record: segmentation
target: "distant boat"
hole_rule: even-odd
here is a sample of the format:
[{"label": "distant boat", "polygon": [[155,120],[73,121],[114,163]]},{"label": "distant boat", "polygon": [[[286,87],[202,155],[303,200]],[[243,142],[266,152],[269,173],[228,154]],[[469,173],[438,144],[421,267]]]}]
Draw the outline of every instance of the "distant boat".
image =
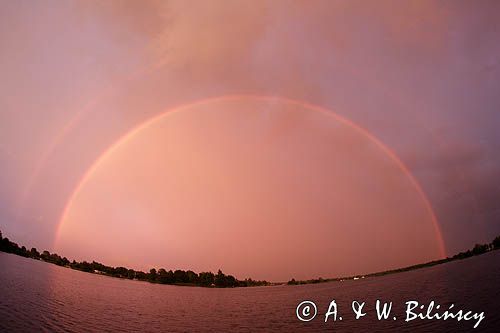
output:
[{"label": "distant boat", "polygon": [[354,277],[353,280],[358,280],[360,278],[358,277]]}]

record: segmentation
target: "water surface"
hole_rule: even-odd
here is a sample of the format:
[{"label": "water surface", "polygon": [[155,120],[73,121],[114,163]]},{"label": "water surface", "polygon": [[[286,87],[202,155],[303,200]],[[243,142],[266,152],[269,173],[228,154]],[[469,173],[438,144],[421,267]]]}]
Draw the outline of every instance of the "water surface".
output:
[{"label": "water surface", "polygon": [[[484,255],[409,272],[352,281],[334,282],[311,285],[219,289],[162,285],[114,278],[85,273],[13,255],[0,252],[0,332],[125,332],[130,331],[153,332],[189,332],[202,331],[225,332],[284,332],[311,332],[320,331],[351,332],[355,331],[378,332],[392,331],[399,332],[469,332],[498,332],[500,328],[500,251],[494,251]],[[474,321],[458,321],[417,320],[405,322],[405,303],[409,300],[416,300],[427,305],[432,299],[447,309],[452,302],[455,308],[480,312],[484,310],[486,318],[473,330]],[[318,308],[318,315],[311,322],[300,322],[296,316],[296,307],[303,300],[313,300]],[[393,313],[398,320],[377,321],[374,309],[375,299],[393,302]],[[338,304],[339,314],[343,320],[324,322],[324,315],[332,299]],[[366,316],[356,321],[351,309],[352,300],[366,301]]]}]

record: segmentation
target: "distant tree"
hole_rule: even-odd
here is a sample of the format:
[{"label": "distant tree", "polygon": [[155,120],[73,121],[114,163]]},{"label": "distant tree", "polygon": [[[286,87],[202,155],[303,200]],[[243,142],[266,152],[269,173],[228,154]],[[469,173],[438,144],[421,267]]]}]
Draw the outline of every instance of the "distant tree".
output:
[{"label": "distant tree", "polygon": [[50,257],[50,252],[46,250],[44,250],[41,255],[41,258],[46,261],[48,261],[48,260]]},{"label": "distant tree", "polygon": [[0,250],[3,251],[8,252],[7,247],[7,246],[9,243],[8,238],[2,238],[0,241]]},{"label": "distant tree", "polygon": [[186,273],[187,277],[187,282],[193,284],[197,284],[198,282],[198,274],[190,270],[189,269]]},{"label": "distant tree", "polygon": [[150,271],[148,275],[148,280],[151,282],[155,282],[157,279],[157,273],[156,269],[152,268],[151,270],[150,268]]},{"label": "distant tree", "polygon": [[58,254],[54,253],[50,255],[48,259],[49,262],[62,266],[63,265],[62,260],[62,259]]},{"label": "distant tree", "polygon": [[114,270],[114,275],[120,277],[124,278],[128,276],[128,269],[124,267],[116,267]]},{"label": "distant tree", "polygon": [[188,281],[188,277],[185,271],[181,270],[177,270],[175,271],[174,272],[174,277],[175,283],[187,283]]},{"label": "distant tree", "polygon": [[147,280],[147,274],[144,272],[140,271],[136,271],[135,273],[135,277],[136,279],[144,281]]},{"label": "distant tree", "polygon": [[94,270],[92,264],[87,262],[88,261],[84,261],[82,262],[77,262],[75,266],[76,266],[75,268],[79,270],[87,272],[92,272],[93,274]]},{"label": "distant tree", "polygon": [[214,273],[210,272],[200,272],[199,275],[198,280],[200,285],[202,286],[209,287],[215,284],[215,277]]},{"label": "distant tree", "polygon": [[158,282],[161,283],[166,284],[167,282],[167,272],[164,268],[160,268],[157,273],[158,273]]},{"label": "distant tree", "polygon": [[30,252],[30,256],[33,258],[38,259],[40,257],[40,253],[38,252],[36,248],[32,247],[34,248],[31,248]]},{"label": "distant tree", "polygon": [[9,243],[9,242],[8,238],[2,238],[0,241],[0,250],[2,251],[9,252],[7,251],[7,247]]},{"label": "distant tree", "polygon": [[238,285],[238,281],[235,277],[231,275],[227,275],[225,279],[225,287],[236,287]]},{"label": "distant tree", "polygon": [[19,250],[19,255],[24,256],[22,257],[27,257],[29,256],[29,252],[27,250],[25,246],[22,246]]},{"label": "distant tree", "polygon": [[492,242],[493,248],[496,249],[500,249],[500,236],[496,237]]},{"label": "distant tree", "polygon": [[472,251],[473,255],[478,255],[487,252],[489,248],[489,246],[485,244],[476,244],[473,249]]},{"label": "distant tree", "polygon": [[234,282],[233,279],[235,278],[231,276],[226,276],[219,268],[217,275],[215,275],[215,283],[214,281],[215,286],[220,287],[228,287],[233,286]]},{"label": "distant tree", "polygon": [[21,250],[18,245],[19,244],[10,241],[9,238],[6,237],[2,239],[0,243],[1,250],[8,253],[12,253],[20,255],[21,254]]}]

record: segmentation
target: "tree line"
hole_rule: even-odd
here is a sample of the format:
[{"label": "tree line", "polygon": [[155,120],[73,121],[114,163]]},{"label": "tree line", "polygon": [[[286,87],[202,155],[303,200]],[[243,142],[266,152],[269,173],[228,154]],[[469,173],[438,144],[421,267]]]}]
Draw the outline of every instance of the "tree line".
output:
[{"label": "tree line", "polygon": [[91,273],[126,279],[145,281],[153,283],[165,284],[186,285],[209,287],[244,287],[269,285],[268,281],[260,281],[249,278],[242,280],[238,280],[234,276],[225,274],[219,269],[216,275],[212,272],[204,272],[196,273],[190,270],[186,271],[182,270],[167,270],[163,268],[158,269],[152,268],[147,272],[139,271],[124,267],[114,267],[105,265],[96,261],[88,262],[86,261],[78,262],[74,260],[70,261],[66,257],[62,257],[55,253],[51,253],[48,251],[39,252],[36,248],[27,249],[24,245],[20,247],[17,243],[10,241],[7,237],[3,237],[0,230],[0,251],[10,253],[29,258],[40,260],[60,266]]},{"label": "tree line", "polygon": [[[425,267],[428,267],[456,260],[464,259],[470,257],[483,254],[490,251],[500,249],[500,236],[497,236],[491,243],[485,244],[476,244],[473,248],[450,257],[425,263],[410,266],[391,270],[373,273],[362,276],[364,277],[370,277],[379,276],[401,272],[409,271]],[[360,276],[350,276],[348,277],[343,277],[324,279],[323,278],[304,280],[296,280],[293,278],[287,282],[288,285],[311,284],[326,282],[348,280],[352,280]]]}]

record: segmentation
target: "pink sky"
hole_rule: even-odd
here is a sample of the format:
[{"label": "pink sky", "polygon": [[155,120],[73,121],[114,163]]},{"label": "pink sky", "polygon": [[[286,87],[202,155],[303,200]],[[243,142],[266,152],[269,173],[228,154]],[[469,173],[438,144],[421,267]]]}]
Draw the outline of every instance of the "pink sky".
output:
[{"label": "pink sky", "polygon": [[160,267],[215,271],[220,268],[237,276],[282,281],[292,278],[322,277],[372,272],[380,269],[406,266],[440,257],[440,236],[435,228],[432,213],[410,177],[387,152],[360,130],[338,119],[328,110],[323,111],[278,99],[263,99],[252,97],[238,97],[205,102],[168,113],[147,123],[127,136],[102,156],[84,179],[69,204],[61,223],[56,251],[82,260],[91,257],[119,265],[141,268]]},{"label": "pink sky", "polygon": [[[248,99],[218,104],[208,103],[162,118],[105,155],[109,148],[138,125],[177,107],[210,98],[238,94],[280,97],[317,105],[364,128],[404,163],[434,210],[448,255],[488,241],[500,233],[499,144],[499,96],[500,30],[498,2],[438,1],[214,1],[193,3],[180,1],[143,1],[5,2],[0,13],[0,214],[2,232],[22,244],[112,265],[125,264],[140,268],[147,266],[192,269],[224,269],[228,273],[273,279],[323,276],[376,270],[439,257],[438,241],[425,199],[402,169],[365,135],[305,106],[297,109],[279,98],[274,104]],[[213,244],[225,239],[231,242],[215,250]],[[195,180],[206,186],[197,188]]]}]

